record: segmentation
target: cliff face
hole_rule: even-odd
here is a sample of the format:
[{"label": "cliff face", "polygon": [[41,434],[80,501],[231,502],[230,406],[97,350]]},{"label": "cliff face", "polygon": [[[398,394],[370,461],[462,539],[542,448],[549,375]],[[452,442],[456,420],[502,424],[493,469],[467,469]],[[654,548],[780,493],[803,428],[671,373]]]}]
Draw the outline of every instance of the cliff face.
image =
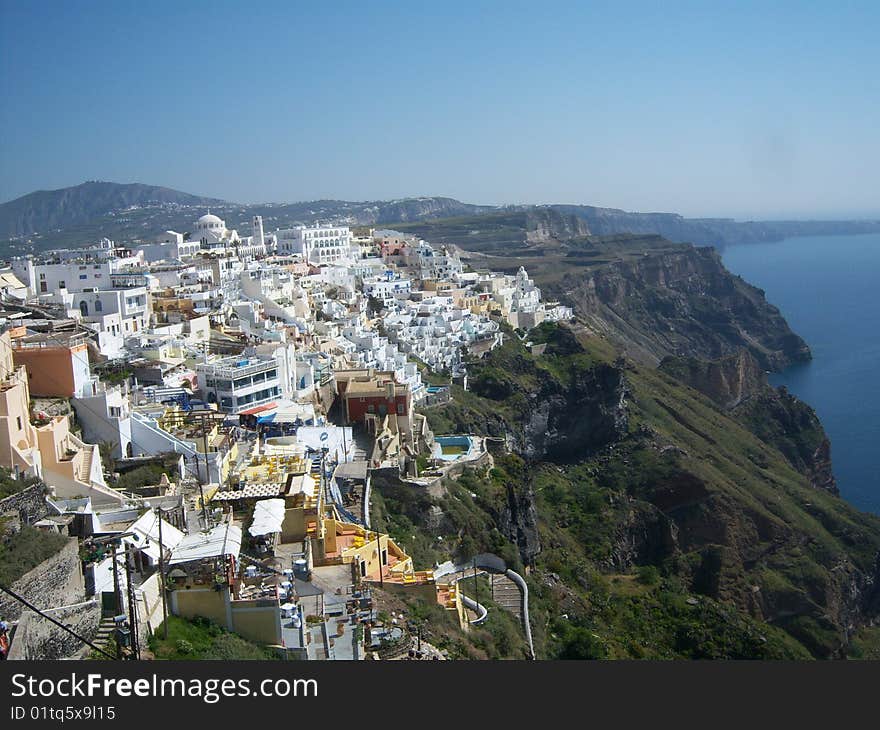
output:
[{"label": "cliff face", "polygon": [[620,233],[633,233],[658,234],[672,241],[722,247],[729,245],[781,240],[788,237],[818,235],[845,235],[880,231],[880,221],[794,221],[744,222],[720,218],[688,218],[672,213],[642,213],[590,206],[566,205],[552,206],[563,213],[576,216],[584,221],[594,235],[610,235]]},{"label": "cliff face", "polygon": [[528,394],[533,404],[524,422],[517,449],[528,458],[563,460],[582,457],[585,453],[617,440],[626,433],[628,421],[626,407],[627,386],[622,370],[609,365],[598,365],[575,375],[567,384],[547,379],[537,393]]},{"label": "cliff face", "polygon": [[[647,627],[661,620],[675,627],[652,656],[794,657],[808,651],[814,657],[841,656],[852,630],[880,619],[880,519],[856,511],[836,496],[827,459],[827,442],[812,411],[768,385],[754,357],[738,353],[719,362],[667,361],[661,369],[617,358],[604,340],[591,334],[546,323],[530,333],[530,339],[545,346],[531,351],[515,338],[471,366],[472,392],[457,392],[452,404],[429,412],[432,427],[503,435],[517,456],[498,457],[485,487],[478,477],[470,477],[464,495],[478,496],[449,503],[449,509],[461,510],[464,502],[489,520],[481,533],[467,532],[476,549],[499,552],[493,533],[511,541],[539,579],[548,573],[585,601],[581,614],[565,620],[583,622],[616,646],[618,656],[631,656],[632,623],[615,629],[616,611],[643,616]],[[654,565],[666,590],[680,596],[669,605],[629,593],[616,610],[598,608],[595,603],[605,584],[589,577],[591,570],[615,576]],[[740,627],[714,650],[682,640],[683,632],[728,632],[735,625]],[[681,615],[678,605],[704,607]],[[480,492],[494,488],[491,499]]]},{"label": "cliff face", "polygon": [[628,355],[655,364],[668,355],[687,356],[710,360],[732,354],[743,348],[748,349],[762,369],[779,370],[796,361],[809,360],[810,352],[805,342],[790,329],[779,311],[765,300],[763,292],[728,272],[715,249],[683,247],[674,251],[630,257],[580,272],[566,274],[561,283],[561,292],[590,326],[624,348]]},{"label": "cliff face", "polygon": [[659,365],[660,370],[674,376],[691,387],[703,393],[725,410],[730,411],[759,393],[765,392],[768,385],[766,378],[754,357],[744,349],[736,354],[713,361],[705,361],[692,358],[683,358],[667,357]]},{"label": "cliff face", "polygon": [[669,357],[661,362],[659,369],[707,396],[766,443],[778,449],[793,467],[806,476],[814,487],[839,494],[832,470],[830,442],[814,410],[782,388],[777,389],[771,386],[755,359],[748,351],[742,350],[737,354],[711,361]]},{"label": "cliff face", "polygon": [[565,215],[552,208],[535,208],[529,210],[526,215],[526,241],[530,244],[537,244],[560,240],[589,236],[591,232],[587,224],[581,219],[573,215]]}]

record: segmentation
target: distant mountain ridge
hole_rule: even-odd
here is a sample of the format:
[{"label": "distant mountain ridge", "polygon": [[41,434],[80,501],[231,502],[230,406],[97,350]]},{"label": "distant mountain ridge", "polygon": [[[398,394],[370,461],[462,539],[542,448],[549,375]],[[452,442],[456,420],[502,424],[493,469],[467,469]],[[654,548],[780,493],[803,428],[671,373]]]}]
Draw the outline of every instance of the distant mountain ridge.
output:
[{"label": "distant mountain ridge", "polygon": [[[549,237],[558,240],[625,233],[661,235],[668,240],[720,247],[736,244],[775,240],[800,235],[872,233],[880,231],[880,221],[806,221],[742,222],[721,218],[690,219],[674,213],[642,213],[584,205],[477,205],[442,196],[424,196],[385,201],[361,201],[323,200],[286,203],[240,204],[145,184],[91,181],[72,187],[32,193],[0,205],[0,239],[35,237],[41,240],[31,249],[84,245],[104,236],[123,242],[147,239],[167,228],[186,231],[200,209],[211,209],[225,216],[230,226],[249,227],[253,215],[261,215],[268,230],[298,223],[332,222],[377,226],[409,225],[429,240],[435,232],[455,243],[469,243],[483,226],[476,222],[486,217],[505,232],[495,243],[509,237],[517,248],[521,239],[528,244],[547,245]],[[441,229],[435,231],[431,224],[436,221]],[[456,225],[450,227],[443,223],[448,220]]]},{"label": "distant mountain ridge", "polygon": [[10,238],[83,224],[105,215],[136,206],[173,205],[194,206],[226,205],[222,200],[189,194],[168,188],[137,183],[122,184],[98,181],[89,181],[76,186],[54,190],[37,191],[0,205],[0,235]]},{"label": "distant mountain ridge", "polygon": [[623,210],[582,205],[551,205],[550,207],[566,215],[573,215],[584,221],[594,236],[611,235],[621,233],[646,234],[658,234],[671,241],[723,247],[728,245],[774,241],[789,237],[816,235],[847,235],[880,232],[880,220],[800,221],[749,221],[741,222],[725,218],[686,218],[676,213],[644,213],[628,212]]}]

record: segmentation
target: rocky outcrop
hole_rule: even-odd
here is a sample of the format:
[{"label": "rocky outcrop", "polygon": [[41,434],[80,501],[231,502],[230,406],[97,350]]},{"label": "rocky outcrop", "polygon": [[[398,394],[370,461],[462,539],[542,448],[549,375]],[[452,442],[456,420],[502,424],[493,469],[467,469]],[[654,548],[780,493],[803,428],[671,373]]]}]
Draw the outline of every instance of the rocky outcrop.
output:
[{"label": "rocky outcrop", "polygon": [[770,385],[765,375],[752,355],[745,349],[733,355],[712,361],[703,361],[692,358],[665,358],[658,368],[707,396],[765,442],[779,450],[793,467],[806,476],[813,487],[838,494],[838,490],[832,469],[830,442],[814,410],[791,394],[784,387],[776,388]]},{"label": "rocky outcrop", "polygon": [[626,433],[628,422],[626,407],[627,388],[623,370],[602,364],[581,373],[564,388],[552,381],[546,382],[539,392],[530,397],[535,404],[522,428],[521,453],[530,458],[549,458],[555,460],[578,458],[620,438]]},{"label": "rocky outcrop", "polygon": [[747,350],[743,350],[731,356],[712,361],[705,361],[692,358],[683,358],[667,357],[659,364],[659,369],[673,376],[712,399],[715,403],[725,410],[732,410],[757,394],[765,392],[768,385],[766,377],[754,357]]},{"label": "rocky outcrop", "polygon": [[590,229],[584,221],[576,216],[563,214],[552,208],[537,207],[529,210],[526,215],[526,241],[530,244],[546,243],[555,240],[564,240],[585,237],[590,235]]},{"label": "rocky outcrop", "polygon": [[[517,412],[512,419],[493,412],[476,429],[492,436],[505,437],[513,449],[530,459],[550,459],[562,461],[577,459],[623,437],[628,430],[627,399],[628,391],[624,371],[620,363],[582,362],[574,367],[567,367],[564,373],[555,373],[539,368],[535,360],[516,355],[506,362],[503,369],[481,367],[479,363],[472,367],[471,388],[476,394],[488,399],[514,404]],[[583,350],[570,328],[555,327],[544,351],[547,358],[575,355]]]},{"label": "rocky outcrop", "polygon": [[567,275],[561,281],[562,293],[576,311],[594,330],[607,336],[635,358],[655,365],[669,355],[714,360],[747,348],[763,370],[779,370],[794,362],[808,360],[811,356],[807,344],[791,330],[777,308],[767,303],[763,292],[726,270],[716,250],[708,248],[680,247],[674,250],[656,253],[647,252]]},{"label": "rocky outcrop", "polygon": [[540,552],[541,546],[537,524],[538,517],[535,502],[534,493],[530,485],[523,487],[513,484],[506,484],[506,502],[495,517],[498,528],[504,536],[516,545],[524,564],[532,565]]}]

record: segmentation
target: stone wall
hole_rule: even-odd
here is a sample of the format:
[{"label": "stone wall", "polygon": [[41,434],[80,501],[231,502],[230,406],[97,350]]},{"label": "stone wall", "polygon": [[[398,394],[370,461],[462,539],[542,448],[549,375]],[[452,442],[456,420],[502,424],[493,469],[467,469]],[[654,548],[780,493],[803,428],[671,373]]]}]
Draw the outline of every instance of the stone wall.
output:
[{"label": "stone wall", "polygon": [[42,483],[38,483],[10,496],[0,500],[0,514],[13,513],[25,523],[30,524],[46,517],[49,513],[49,508],[45,498],[47,492],[46,488]]},{"label": "stone wall", "polygon": [[[71,604],[85,600],[85,586],[78,549],[78,540],[72,537],[57,554],[44,561],[24,575],[11,586],[12,590],[22,596],[41,610]],[[16,621],[21,615],[25,607],[5,592],[0,597],[0,615],[8,621]]]},{"label": "stone wall", "polygon": [[[9,656],[9,660],[54,660],[68,658],[81,658],[92,650],[81,641],[38,614],[26,609],[22,614],[13,634]],[[80,635],[91,641],[97,632],[101,617],[100,601],[92,600],[87,602],[52,609],[47,613]]]}]

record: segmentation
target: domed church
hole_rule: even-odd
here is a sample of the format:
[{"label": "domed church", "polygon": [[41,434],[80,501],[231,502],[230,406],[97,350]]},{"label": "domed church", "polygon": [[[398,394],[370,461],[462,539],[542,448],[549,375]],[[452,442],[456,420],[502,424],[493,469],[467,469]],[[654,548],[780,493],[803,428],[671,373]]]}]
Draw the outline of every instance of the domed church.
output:
[{"label": "domed church", "polygon": [[225,247],[233,244],[240,239],[236,230],[230,230],[226,228],[225,221],[215,215],[209,213],[199,218],[195,225],[191,238],[199,240],[203,248]]}]

